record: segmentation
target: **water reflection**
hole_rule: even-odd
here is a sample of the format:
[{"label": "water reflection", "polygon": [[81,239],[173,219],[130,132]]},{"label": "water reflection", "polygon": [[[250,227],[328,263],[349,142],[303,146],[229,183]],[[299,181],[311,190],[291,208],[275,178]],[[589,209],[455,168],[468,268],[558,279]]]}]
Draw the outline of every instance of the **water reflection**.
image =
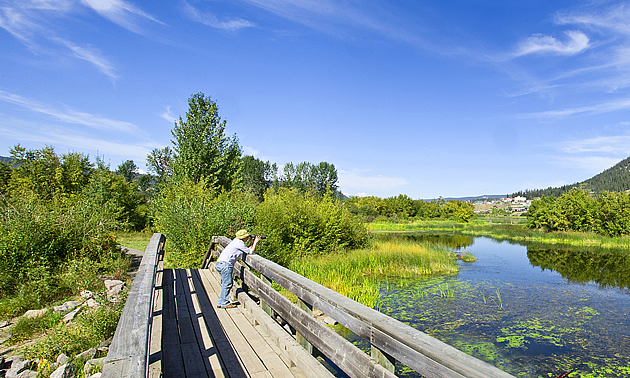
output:
[{"label": "water reflection", "polygon": [[[606,377],[630,377],[630,326],[626,320],[630,309],[630,297],[628,291],[630,276],[630,258],[627,253],[588,250],[583,248],[552,248],[539,245],[524,245],[462,235],[392,234],[376,236],[380,238],[400,238],[421,242],[436,243],[457,250],[468,249],[478,257],[477,262],[461,264],[458,276],[432,277],[397,282],[387,281],[380,283],[379,310],[464,351],[503,369],[518,377],[553,377],[580,364],[580,371],[571,376]],[[417,373],[409,371],[399,366],[396,374],[407,377],[418,377]]]},{"label": "water reflection", "polygon": [[587,250],[550,248],[528,246],[527,255],[532,265],[547,270],[558,272],[565,278],[572,282],[583,283],[593,282],[605,287],[630,288],[630,254],[626,251]]}]

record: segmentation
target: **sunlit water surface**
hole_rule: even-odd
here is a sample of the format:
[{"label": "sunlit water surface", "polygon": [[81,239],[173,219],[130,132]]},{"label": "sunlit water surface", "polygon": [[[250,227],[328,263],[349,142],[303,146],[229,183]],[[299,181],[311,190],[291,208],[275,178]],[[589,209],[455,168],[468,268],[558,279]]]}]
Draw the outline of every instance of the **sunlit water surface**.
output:
[{"label": "sunlit water surface", "polygon": [[[380,311],[502,369],[518,377],[555,377],[566,371],[575,370],[571,377],[630,377],[630,292],[627,287],[630,280],[630,260],[628,252],[596,252],[583,249],[553,249],[499,242],[492,239],[461,236],[409,235],[404,237],[420,241],[427,240],[445,245],[456,251],[470,251],[477,257],[477,261],[468,263],[460,262],[461,266],[457,276],[435,277],[401,282],[389,280],[382,282],[380,288],[381,298],[377,307]],[[418,377],[416,373],[398,364],[396,375],[408,377]]]}]

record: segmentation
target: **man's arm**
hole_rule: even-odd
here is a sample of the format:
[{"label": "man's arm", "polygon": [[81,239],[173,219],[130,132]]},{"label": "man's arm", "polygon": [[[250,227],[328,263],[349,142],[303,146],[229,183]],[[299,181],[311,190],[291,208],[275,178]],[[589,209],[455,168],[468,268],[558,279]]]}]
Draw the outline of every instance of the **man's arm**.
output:
[{"label": "man's arm", "polygon": [[252,246],[251,245],[250,249],[253,254],[255,252],[255,248],[259,240],[261,240],[260,236],[256,236],[254,239]]}]

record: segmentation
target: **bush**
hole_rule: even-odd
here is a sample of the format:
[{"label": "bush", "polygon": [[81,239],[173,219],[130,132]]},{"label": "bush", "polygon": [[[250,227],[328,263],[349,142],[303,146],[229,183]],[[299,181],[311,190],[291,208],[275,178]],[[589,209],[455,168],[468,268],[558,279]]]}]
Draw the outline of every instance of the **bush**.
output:
[{"label": "bush", "polygon": [[161,190],[160,194],[151,204],[151,212],[155,229],[168,237],[166,258],[167,266],[181,268],[195,268],[199,267],[212,237],[222,235],[232,238],[239,229],[245,228],[251,231],[256,203],[255,196],[237,191],[226,192],[216,196],[203,180],[197,183],[185,178],[175,181],[171,181]]},{"label": "bush", "polygon": [[296,189],[280,188],[278,191],[270,190],[266,193],[264,202],[260,203],[256,212],[256,229],[268,235],[268,239],[259,244],[256,251],[264,257],[286,266],[295,258],[311,254],[323,254],[346,248],[360,248],[369,244],[367,228],[335,199],[332,195],[328,194],[323,197],[315,194],[304,193]]}]

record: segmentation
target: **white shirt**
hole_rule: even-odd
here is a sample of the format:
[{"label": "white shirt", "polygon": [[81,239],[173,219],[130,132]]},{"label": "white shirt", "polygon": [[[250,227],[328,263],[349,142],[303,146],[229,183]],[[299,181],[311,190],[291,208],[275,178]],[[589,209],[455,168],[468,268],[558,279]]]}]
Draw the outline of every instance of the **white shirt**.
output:
[{"label": "white shirt", "polygon": [[241,257],[243,253],[248,254],[253,254],[252,250],[246,246],[244,242],[240,239],[235,239],[229,243],[221,253],[217,261],[218,262],[226,262],[233,266],[237,260]]}]

